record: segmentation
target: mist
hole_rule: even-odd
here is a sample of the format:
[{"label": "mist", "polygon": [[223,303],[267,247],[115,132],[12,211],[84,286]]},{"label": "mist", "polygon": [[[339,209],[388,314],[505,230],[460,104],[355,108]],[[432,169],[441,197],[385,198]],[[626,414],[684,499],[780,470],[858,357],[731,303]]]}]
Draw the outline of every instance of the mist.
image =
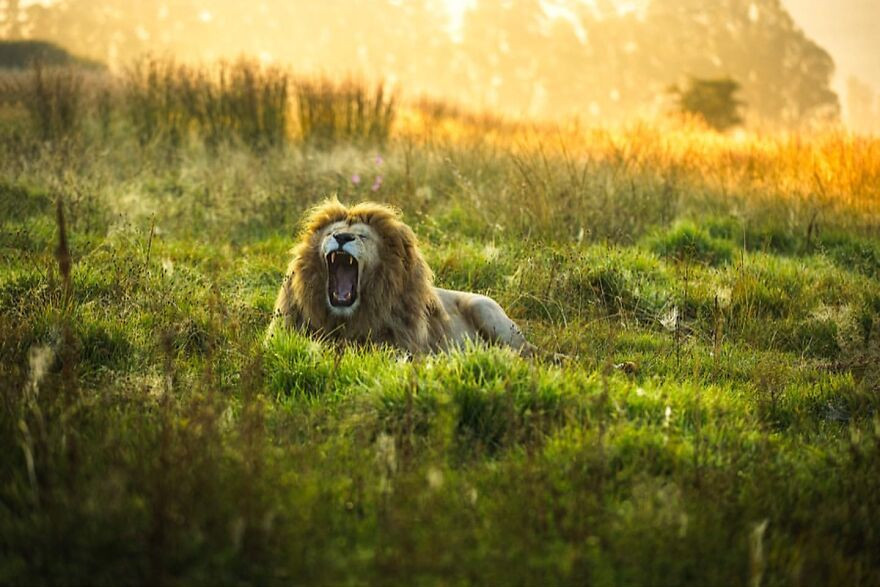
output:
[{"label": "mist", "polygon": [[832,86],[842,98],[845,119],[853,129],[880,131],[880,38],[877,33],[877,24],[880,20],[880,4],[874,0],[843,0],[834,3],[805,0],[786,0],[785,4],[804,31],[829,51],[837,66]]},{"label": "mist", "polygon": [[[428,97],[510,116],[539,119],[576,117],[589,123],[608,123],[662,115],[671,109],[670,89],[692,78],[731,78],[740,85],[746,123],[792,127],[835,122],[846,111],[866,128],[880,118],[873,89],[880,82],[868,72],[878,58],[862,50],[871,20],[858,15],[875,10],[869,0],[850,0],[849,28],[835,29],[819,9],[814,10],[803,0],[726,0],[707,4],[699,0],[558,0],[554,1],[422,0],[412,2],[343,0],[323,2],[269,0],[248,4],[230,1],[172,0],[127,1],[61,0],[50,2],[1,2],[3,38],[43,39],[56,42],[76,54],[101,61],[119,71],[147,53],[197,63],[245,57],[289,68],[299,75],[353,76],[385,81],[406,98]],[[837,58],[847,65],[842,78],[836,68]],[[847,34],[860,22],[862,36]]]}]

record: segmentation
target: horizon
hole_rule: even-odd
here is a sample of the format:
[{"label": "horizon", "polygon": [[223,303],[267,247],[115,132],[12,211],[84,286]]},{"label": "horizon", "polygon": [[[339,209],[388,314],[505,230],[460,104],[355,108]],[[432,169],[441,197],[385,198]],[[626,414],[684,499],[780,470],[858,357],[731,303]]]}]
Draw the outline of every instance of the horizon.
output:
[{"label": "horizon", "polygon": [[[241,29],[241,23],[227,21],[238,8],[234,2],[195,2],[190,7],[198,12],[191,24],[169,21],[173,26],[161,25],[168,12],[167,5],[160,5],[158,16],[140,6],[132,9],[135,18],[154,20],[152,29],[144,22],[130,22],[127,34],[148,51],[170,51],[176,58],[186,61],[211,61],[243,55],[255,57],[263,62],[289,66],[304,73],[323,71],[344,74],[358,73],[391,81],[406,80],[405,90],[415,95],[435,95],[437,87],[444,87],[443,95],[460,97],[460,83],[438,82],[431,91],[431,75],[417,83],[400,70],[413,66],[392,55],[390,65],[386,56],[365,53],[359,39],[347,39],[337,58],[325,53],[309,62],[292,49],[297,46],[253,38],[257,30]],[[880,18],[880,6],[871,0],[845,0],[832,6],[828,2],[819,4],[806,0],[780,0],[799,30],[830,55],[835,63],[831,86],[839,98],[842,120],[853,126],[852,91],[874,94],[874,103],[868,98],[867,117],[880,116],[880,44],[871,28]],[[576,11],[581,10],[583,15],[597,15],[608,8],[593,0],[538,0],[546,18],[541,28],[555,31],[568,26],[581,46],[587,48],[588,36]],[[478,0],[439,0],[443,7],[445,24],[440,26],[455,43],[461,43],[466,16],[480,5]],[[98,54],[98,49],[89,45],[78,47],[73,43],[44,36],[44,40],[55,41],[76,54],[98,59],[115,69],[133,57],[124,49],[111,45],[105,54]],[[467,106],[477,109],[496,108],[497,104],[492,97],[494,78],[485,79],[486,87],[465,100]],[[650,0],[609,0],[616,9],[616,17],[642,14]],[[531,106],[523,105],[521,114],[531,117],[540,110],[541,98],[539,94],[531,100]],[[338,71],[341,51],[352,50],[358,59],[347,63],[348,71]],[[39,5],[45,8],[58,4],[57,0],[19,0],[22,9]],[[325,28],[329,31],[352,27],[351,23],[327,22]],[[222,27],[223,42],[219,44],[208,27]],[[605,83],[612,95],[611,108],[616,103],[614,80],[609,78]],[[253,11],[268,14],[267,2],[256,4]],[[444,62],[430,60],[419,67],[435,68]],[[752,4],[749,16],[761,17],[756,5]],[[596,110],[595,102],[585,102],[585,111]],[[181,38],[180,27],[197,26],[198,30],[186,30]],[[598,109],[604,115],[609,106],[600,102]],[[327,46],[340,46],[339,40],[333,38]],[[24,38],[39,38],[28,31]],[[471,79],[469,87],[482,82]],[[156,34],[156,26],[166,26]],[[240,32],[230,34],[238,26]],[[97,8],[101,2],[91,2]]]}]

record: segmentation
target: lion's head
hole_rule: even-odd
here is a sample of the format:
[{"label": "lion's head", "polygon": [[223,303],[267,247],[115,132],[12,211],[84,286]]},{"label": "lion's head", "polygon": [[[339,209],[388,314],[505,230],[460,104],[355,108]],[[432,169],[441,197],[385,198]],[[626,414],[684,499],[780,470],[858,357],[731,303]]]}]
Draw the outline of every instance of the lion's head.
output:
[{"label": "lion's head", "polygon": [[296,315],[304,326],[327,335],[356,340],[374,340],[392,343],[413,350],[422,350],[428,338],[431,318],[438,310],[439,303],[432,287],[432,273],[419,252],[415,235],[401,219],[398,211],[387,206],[369,202],[347,207],[334,198],[319,204],[307,214],[289,271],[289,278],[279,297],[278,310],[289,315]]}]

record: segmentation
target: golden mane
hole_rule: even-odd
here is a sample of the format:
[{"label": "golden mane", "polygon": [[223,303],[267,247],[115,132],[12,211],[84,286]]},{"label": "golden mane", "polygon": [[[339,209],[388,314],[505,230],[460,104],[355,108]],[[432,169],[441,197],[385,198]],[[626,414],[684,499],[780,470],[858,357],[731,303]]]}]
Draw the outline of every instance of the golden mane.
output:
[{"label": "golden mane", "polygon": [[[300,328],[323,336],[363,342],[371,341],[388,343],[415,352],[423,352],[432,346],[432,341],[441,340],[446,318],[432,285],[433,274],[419,251],[415,233],[400,219],[400,212],[392,207],[368,201],[347,208],[334,197],[319,204],[308,211],[304,220],[287,274],[276,304],[276,313],[283,317],[286,326]],[[326,298],[327,268],[321,252],[322,231],[325,227],[341,221],[351,224],[362,223],[371,227],[380,236],[379,251],[380,263],[364,278],[370,292],[351,316],[344,319],[329,312]]]}]

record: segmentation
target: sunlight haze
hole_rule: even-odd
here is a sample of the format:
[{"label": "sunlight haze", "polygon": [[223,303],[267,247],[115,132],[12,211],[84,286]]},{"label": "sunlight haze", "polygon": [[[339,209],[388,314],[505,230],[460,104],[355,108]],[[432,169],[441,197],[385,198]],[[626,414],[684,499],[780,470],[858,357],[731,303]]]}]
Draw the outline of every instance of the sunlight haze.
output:
[{"label": "sunlight haze", "polygon": [[834,87],[843,96],[846,92],[846,80],[854,76],[871,85],[875,91],[880,91],[880,35],[877,28],[880,23],[880,3],[876,0],[840,0],[833,2],[826,0],[819,2],[812,0],[785,0],[785,4],[794,18],[807,34],[831,53],[837,66]]},{"label": "sunlight haze", "polygon": [[[841,0],[835,3],[806,0],[738,0],[727,3],[701,3],[694,0],[524,0],[513,2],[478,0],[445,0],[306,3],[265,0],[246,5],[234,1],[176,0],[131,3],[118,0],[0,0],[0,34],[53,41],[76,54],[101,61],[118,71],[147,53],[203,63],[246,56],[267,64],[285,65],[302,74],[327,73],[363,76],[390,82],[409,96],[430,96],[517,116],[546,117],[584,116],[602,122],[641,116],[653,117],[668,110],[667,90],[693,77],[733,77],[742,87],[749,118],[784,122],[837,115],[868,130],[880,116],[880,42],[874,29],[880,18],[880,4],[875,0]],[[810,71],[804,80],[784,82],[790,97],[770,97],[782,74],[773,67]],[[779,49],[769,29],[784,26],[786,8],[795,22],[783,36],[800,47]],[[10,10],[19,11],[15,20],[2,16]],[[823,48],[834,61],[833,67],[821,53]],[[822,48],[811,54],[810,41]],[[793,58],[802,64],[782,63]],[[799,91],[798,105],[791,102]]]}]

